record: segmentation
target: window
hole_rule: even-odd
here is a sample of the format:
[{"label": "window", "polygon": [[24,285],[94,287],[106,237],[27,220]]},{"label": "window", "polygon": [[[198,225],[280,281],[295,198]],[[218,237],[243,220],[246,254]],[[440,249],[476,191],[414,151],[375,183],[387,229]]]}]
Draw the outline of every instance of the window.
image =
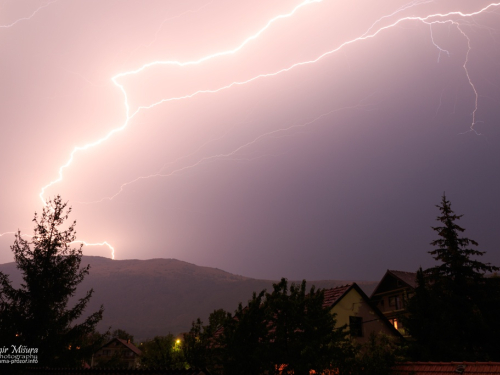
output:
[{"label": "window", "polygon": [[363,323],[363,318],[361,317],[350,316],[349,319],[349,328],[351,337],[363,337],[363,331],[362,327]]},{"label": "window", "polygon": [[394,326],[395,329],[403,331],[403,325],[401,321],[397,318],[392,318],[394,319],[389,319],[390,323]]},{"label": "window", "polygon": [[389,305],[390,307],[394,307],[394,310],[398,310],[401,309],[401,304],[400,297],[398,296],[391,296],[393,297],[389,297]]},{"label": "window", "polygon": [[391,324],[393,325],[395,329],[398,329],[398,320],[396,319],[390,319]]}]

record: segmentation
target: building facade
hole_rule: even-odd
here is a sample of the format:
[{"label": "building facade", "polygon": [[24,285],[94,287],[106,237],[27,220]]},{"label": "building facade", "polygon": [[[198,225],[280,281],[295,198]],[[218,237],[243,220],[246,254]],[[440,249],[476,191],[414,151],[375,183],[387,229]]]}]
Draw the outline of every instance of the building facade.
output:
[{"label": "building facade", "polygon": [[398,339],[402,338],[400,334],[377,307],[371,302],[369,298],[356,283],[324,290],[324,307],[330,308],[332,313],[336,314],[337,328],[344,325],[348,326],[350,337],[362,345],[367,342],[371,334],[384,334]]},{"label": "building facade", "polygon": [[392,270],[388,270],[375,289],[370,298],[371,302],[382,312],[391,323],[403,336],[407,336],[402,321],[402,317],[407,316],[406,307],[408,300],[413,296],[416,286],[416,272],[409,272]]}]

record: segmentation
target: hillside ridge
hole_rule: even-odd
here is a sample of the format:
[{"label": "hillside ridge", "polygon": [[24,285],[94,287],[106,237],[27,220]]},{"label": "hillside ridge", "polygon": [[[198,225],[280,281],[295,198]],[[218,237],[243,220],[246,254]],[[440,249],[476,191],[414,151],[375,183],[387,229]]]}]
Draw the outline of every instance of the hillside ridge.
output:
[{"label": "hillside ridge", "polygon": [[[90,273],[80,285],[74,298],[81,298],[89,289],[94,288],[94,293],[83,316],[98,310],[100,305],[104,305],[104,317],[97,328],[102,331],[109,329],[124,329],[140,340],[170,333],[175,334],[188,331],[191,326],[191,322],[199,318],[207,323],[209,313],[220,308],[233,312],[240,302],[244,304],[251,298],[254,291],[258,292],[264,289],[271,290],[272,284],[279,280],[262,280],[234,274],[215,268],[197,265],[173,258],[158,258],[143,260],[134,259],[118,260],[97,256],[83,256],[81,266],[91,265]],[[19,286],[22,280],[21,275],[14,262],[0,264],[0,271],[8,274],[15,286]],[[306,282],[309,289],[313,284],[318,288],[329,288],[352,282],[352,280],[315,280]],[[378,283],[369,281],[356,281],[369,295]],[[289,280],[298,283],[302,281]]]}]

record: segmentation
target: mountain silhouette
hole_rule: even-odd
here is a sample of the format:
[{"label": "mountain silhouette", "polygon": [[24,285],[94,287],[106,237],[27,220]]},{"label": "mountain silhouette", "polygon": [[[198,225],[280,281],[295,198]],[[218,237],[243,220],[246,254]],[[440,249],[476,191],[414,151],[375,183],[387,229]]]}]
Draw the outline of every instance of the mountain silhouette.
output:
[{"label": "mountain silhouette", "polygon": [[[233,312],[241,301],[244,305],[252,297],[252,293],[266,289],[271,292],[274,280],[261,280],[232,274],[216,268],[204,267],[174,259],[118,260],[95,256],[83,256],[81,266],[91,264],[90,273],[78,287],[75,299],[83,296],[92,287],[95,291],[85,311],[84,316],[98,310],[100,305],[104,305],[104,317],[97,327],[102,333],[108,329],[123,329],[135,336],[136,341],[170,333],[176,334],[189,331],[192,322],[199,317],[206,323],[211,312],[220,308]],[[13,262],[0,265],[0,271],[8,274],[14,286],[18,287],[23,279]],[[343,280],[306,281],[308,290],[313,284],[318,288],[329,288],[352,282]],[[356,281],[368,295],[375,288],[376,282],[364,281]]]}]

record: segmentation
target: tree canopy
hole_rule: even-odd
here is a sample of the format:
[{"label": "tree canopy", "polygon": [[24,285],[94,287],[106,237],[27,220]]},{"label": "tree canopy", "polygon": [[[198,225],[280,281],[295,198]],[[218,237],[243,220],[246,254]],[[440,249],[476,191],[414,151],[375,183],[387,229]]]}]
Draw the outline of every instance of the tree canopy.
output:
[{"label": "tree canopy", "polygon": [[266,294],[267,321],[270,328],[269,333],[269,349],[273,356],[273,365],[281,366],[279,374],[309,374],[310,369],[320,373],[326,369],[330,369],[342,355],[341,350],[347,339],[346,332],[342,329],[336,329],[336,322],[335,317],[328,308],[323,308],[324,295],[322,290],[316,290],[313,286],[307,294],[305,279],[300,285],[291,284],[289,288],[286,279],[282,279],[280,283],[274,284],[272,293]]},{"label": "tree canopy", "polygon": [[441,223],[432,229],[437,232],[438,238],[430,243],[436,249],[428,251],[439,264],[426,270],[419,269],[417,273],[417,287],[414,297],[410,299],[408,307],[409,315],[406,324],[409,334],[417,341],[413,347],[415,359],[447,361],[456,360],[500,360],[500,346],[497,339],[500,332],[497,320],[500,313],[500,291],[498,281],[494,278],[484,277],[489,273],[500,269],[487,263],[483,263],[475,258],[486,254],[472,247],[478,246],[477,242],[461,235],[465,230],[456,223],[463,215],[455,215],[449,202],[444,194],[439,208],[440,214],[436,219]]},{"label": "tree canopy", "polygon": [[141,366],[145,368],[160,368],[185,369],[187,364],[184,358],[181,341],[181,340],[171,334],[164,336],[156,336],[152,339],[144,342],[138,347],[142,350],[141,361]]},{"label": "tree canopy", "polygon": [[22,274],[23,282],[19,288],[14,288],[7,275],[0,273],[0,346],[22,345],[38,349],[38,364],[44,366],[63,366],[80,364],[83,359],[88,358],[94,348],[88,339],[94,331],[96,324],[102,319],[103,307],[93,313],[78,324],[74,324],[82,315],[93,293],[92,289],[87,292],[85,296],[69,307],[69,299],[75,294],[77,287],[89,272],[90,266],[80,267],[83,246],[71,247],[76,238],[75,221],[65,229],[62,228],[71,211],[58,195],[57,197],[48,201],[40,216],[35,213],[34,220],[34,233],[30,240],[24,239],[19,231],[11,248],[14,254],[15,261]]},{"label": "tree canopy", "polygon": [[234,314],[227,313],[221,310],[216,311],[210,316],[210,325],[204,326],[199,319],[194,323],[190,332],[186,335],[185,344],[186,359],[191,366],[208,367],[214,374],[237,375],[272,374],[309,374],[311,369],[320,374],[323,369],[339,368],[347,353],[353,353],[351,344],[343,327],[336,327],[335,317],[328,309],[323,307],[324,292],[313,287],[307,294],[305,280],[300,285],[290,284],[284,278],[278,283],[273,285],[273,291],[268,293],[264,290],[253,295],[246,305],[240,304]]}]

